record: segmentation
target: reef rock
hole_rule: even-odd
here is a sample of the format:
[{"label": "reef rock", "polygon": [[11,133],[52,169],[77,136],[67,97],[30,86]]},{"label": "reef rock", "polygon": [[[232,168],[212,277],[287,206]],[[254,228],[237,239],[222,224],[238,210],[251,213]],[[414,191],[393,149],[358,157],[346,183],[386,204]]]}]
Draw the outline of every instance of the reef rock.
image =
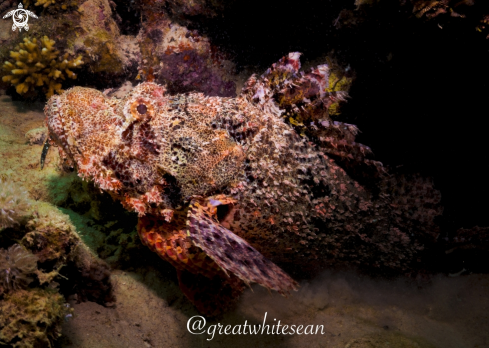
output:
[{"label": "reef rock", "polygon": [[[61,79],[74,78],[74,73],[65,69],[80,66],[83,56],[82,85],[87,79],[92,83],[102,77],[104,81],[108,79],[117,83],[136,76],[139,59],[139,50],[135,36],[123,35],[116,21],[116,16],[108,0],[93,0],[81,1],[76,0],[68,2],[41,1],[28,4],[29,10],[36,14],[39,18],[29,22],[30,28],[26,36],[7,30],[8,35],[2,34],[0,41],[2,45],[0,49],[0,61],[3,65],[4,72],[0,74],[3,80],[0,85],[6,88],[11,85],[15,86],[19,94],[44,87],[48,97],[55,91],[61,92]],[[50,54],[41,56],[38,52],[46,47]],[[55,59],[56,66],[46,65],[45,58],[50,62]],[[20,68],[16,66],[17,62],[25,64]],[[19,53],[19,48],[25,51]],[[33,95],[29,93],[26,97]]]},{"label": "reef rock", "polygon": [[173,22],[165,16],[146,21],[138,36],[139,45],[141,49],[142,59],[140,70],[148,79],[161,84],[165,84],[170,93],[180,93],[192,91],[198,91],[210,96],[232,97],[236,95],[236,85],[234,81],[234,63],[228,59],[218,48],[213,45],[208,38],[200,34],[195,30],[190,30],[183,26]]},{"label": "reef rock", "polygon": [[0,303],[0,341],[5,345],[18,348],[29,347],[52,347],[53,343],[61,334],[61,324],[65,318],[72,316],[72,310],[65,302],[63,296],[50,289],[45,290],[37,289],[30,289],[26,290],[19,290],[7,295]]}]

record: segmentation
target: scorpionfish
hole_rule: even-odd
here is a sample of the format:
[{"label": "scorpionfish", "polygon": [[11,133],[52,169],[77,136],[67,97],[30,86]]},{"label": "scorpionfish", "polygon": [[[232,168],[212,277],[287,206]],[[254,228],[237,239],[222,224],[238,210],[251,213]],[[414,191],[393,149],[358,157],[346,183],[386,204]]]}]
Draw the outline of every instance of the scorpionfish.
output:
[{"label": "scorpionfish", "polygon": [[[75,87],[50,98],[45,108],[46,119],[51,141],[58,145],[61,156],[77,170],[79,176],[94,183],[139,216],[137,230],[143,244],[176,267],[179,273],[180,286],[194,303],[200,302],[192,287],[199,287],[180,272],[209,279],[222,279],[236,289],[242,284],[256,283],[283,294],[297,289],[298,284],[275,263],[305,265],[332,258],[341,258],[360,249],[376,248],[376,235],[386,235],[376,231],[387,227],[379,225],[383,215],[391,214],[392,201],[381,201],[350,176],[340,165],[341,160],[360,161],[381,173],[381,163],[366,159],[369,148],[353,141],[358,130],[354,125],[330,121],[327,110],[330,105],[345,99],[346,93],[329,89],[329,65],[321,65],[306,72],[300,72],[299,53],[291,53],[273,65],[261,77],[251,76],[237,98],[210,97],[199,93],[168,95],[164,86],[149,82],[140,83],[122,99],[111,98],[95,89]],[[308,134],[300,134],[296,119],[307,125]],[[372,220],[374,211],[383,213]]]}]

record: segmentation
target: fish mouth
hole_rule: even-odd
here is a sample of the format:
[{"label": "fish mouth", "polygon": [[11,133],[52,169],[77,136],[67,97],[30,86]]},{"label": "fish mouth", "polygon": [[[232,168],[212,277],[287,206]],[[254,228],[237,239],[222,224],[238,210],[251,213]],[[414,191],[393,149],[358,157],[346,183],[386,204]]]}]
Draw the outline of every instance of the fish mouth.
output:
[{"label": "fish mouth", "polygon": [[184,200],[182,196],[181,189],[177,179],[172,175],[168,173],[164,173],[163,177],[167,184],[167,185],[164,189],[164,193],[168,200],[169,206],[174,209],[177,207],[184,205]]}]

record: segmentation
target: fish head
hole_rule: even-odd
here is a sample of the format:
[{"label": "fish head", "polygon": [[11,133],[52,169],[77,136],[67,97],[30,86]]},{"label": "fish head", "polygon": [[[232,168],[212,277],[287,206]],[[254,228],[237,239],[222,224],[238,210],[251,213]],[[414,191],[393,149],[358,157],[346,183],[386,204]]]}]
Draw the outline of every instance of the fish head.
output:
[{"label": "fish head", "polygon": [[51,138],[73,165],[81,177],[92,181],[98,186],[124,202],[131,202],[128,207],[142,214],[157,206],[159,210],[171,209],[187,202],[194,196],[204,196],[212,192],[218,192],[236,181],[243,169],[244,151],[225,129],[215,129],[212,122],[220,115],[217,109],[223,101],[217,97],[210,99],[200,94],[168,96],[162,86],[147,82],[137,86],[122,99],[111,98],[95,89],[76,87],[50,99],[45,109],[46,121]]}]

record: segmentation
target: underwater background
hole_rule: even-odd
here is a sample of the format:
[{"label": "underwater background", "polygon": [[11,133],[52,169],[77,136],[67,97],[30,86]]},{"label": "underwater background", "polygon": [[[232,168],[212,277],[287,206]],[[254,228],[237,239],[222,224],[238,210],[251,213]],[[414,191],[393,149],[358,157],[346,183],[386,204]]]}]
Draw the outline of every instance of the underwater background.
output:
[{"label": "underwater background", "polygon": [[[487,198],[489,193],[485,117],[489,75],[489,4],[484,1],[363,0],[349,1],[224,1],[138,0],[134,1],[74,0],[18,1],[2,0],[0,8],[0,52],[0,343],[8,347],[259,347],[489,347],[489,220]],[[110,103],[115,116],[127,100],[136,104],[118,114],[135,123],[152,113],[154,102],[166,97],[177,112],[189,112],[179,106],[196,92],[202,93],[202,105],[220,100],[243,101],[242,108],[280,117],[276,126],[295,133],[285,148],[308,148],[286,156],[297,156],[297,162],[277,162],[284,168],[304,165],[310,170],[297,174],[300,196],[311,197],[301,210],[314,216],[306,221],[289,213],[280,199],[254,204],[261,209],[250,211],[248,219],[261,215],[266,224],[256,223],[258,234],[234,230],[227,204],[230,196],[243,206],[258,195],[226,180],[218,189],[198,186],[201,201],[178,196],[194,185],[193,177],[161,174],[169,188],[158,192],[162,204],[129,179],[117,175],[117,165],[110,172],[81,166],[70,150],[81,150],[90,133],[64,141],[62,137],[85,124],[96,124],[100,118],[85,111],[99,106],[94,103],[63,110],[69,99],[56,98],[75,85],[101,91],[99,104]],[[195,211],[198,226],[211,221],[219,223],[218,232],[235,231],[254,251],[222,256],[196,236],[168,236],[168,255],[151,242],[151,217],[164,227],[190,201],[194,204],[220,204],[215,211]],[[189,318],[202,314],[210,324],[261,325],[266,312],[269,325],[276,319],[289,325],[324,325],[324,335],[194,335],[186,328]],[[230,122],[222,156],[234,156],[231,164],[242,160],[241,148],[268,148],[267,137],[255,138],[254,125]],[[195,271],[171,260],[184,249],[184,255],[206,258],[208,269]],[[265,264],[263,273],[244,272],[232,267],[236,259]],[[246,182],[259,182],[261,166],[253,167],[253,158],[247,155]],[[324,164],[309,159],[323,152],[328,160],[326,179],[313,180]],[[154,82],[167,90],[148,96],[134,87]],[[71,121],[61,131],[53,125],[58,114]],[[157,136],[140,148],[150,149],[163,139]],[[225,166],[228,176],[239,177],[239,168]],[[138,151],[137,159],[149,163],[153,157]],[[332,180],[331,167],[344,178]],[[286,187],[290,180],[281,179],[279,187]],[[305,225],[317,228],[310,235]],[[28,29],[20,24],[28,16]],[[279,275],[269,283],[264,277]],[[203,116],[215,111],[203,108]]]}]

